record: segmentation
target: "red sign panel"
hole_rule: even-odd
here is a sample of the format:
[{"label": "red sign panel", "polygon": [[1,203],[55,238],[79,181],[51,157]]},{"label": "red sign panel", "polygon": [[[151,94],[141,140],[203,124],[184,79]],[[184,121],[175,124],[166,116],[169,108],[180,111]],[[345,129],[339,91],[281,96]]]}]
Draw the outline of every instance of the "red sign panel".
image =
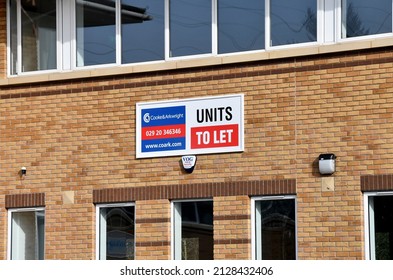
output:
[{"label": "red sign panel", "polygon": [[239,124],[231,124],[229,125],[209,126],[199,127],[195,127],[191,128],[191,149],[210,148],[229,147],[234,146],[238,146],[239,132]]}]

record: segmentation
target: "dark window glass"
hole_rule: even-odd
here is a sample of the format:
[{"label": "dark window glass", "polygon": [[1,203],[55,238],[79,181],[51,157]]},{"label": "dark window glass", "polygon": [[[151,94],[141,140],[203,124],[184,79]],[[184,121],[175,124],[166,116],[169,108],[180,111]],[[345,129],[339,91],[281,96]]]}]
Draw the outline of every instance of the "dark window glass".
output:
[{"label": "dark window glass", "polygon": [[220,0],[218,3],[218,52],[223,53],[238,52],[256,50],[265,48],[265,1],[257,0],[240,1],[236,0]]},{"label": "dark window glass", "polygon": [[181,243],[182,251],[182,260],[213,260],[213,201],[201,201],[199,202],[181,202],[182,228],[182,239]]},{"label": "dark window glass", "polygon": [[380,260],[393,260],[393,196],[378,196],[373,198],[374,200],[374,218],[375,226],[374,224],[375,234],[374,232],[375,240],[375,259]]},{"label": "dark window glass", "polygon": [[392,0],[380,0],[376,1],[362,0],[347,0],[343,1],[342,12],[342,38],[348,38],[376,34],[387,33],[392,32]]},{"label": "dark window glass", "polygon": [[164,6],[165,2],[161,0],[122,0],[122,11],[121,15],[122,21],[122,63],[132,63],[158,60],[162,60],[165,58],[164,51],[165,42],[164,37]]},{"label": "dark window glass", "polygon": [[10,73],[13,74],[17,74],[16,64],[17,62],[17,10],[17,5],[16,0],[11,0],[10,3],[10,8],[9,12],[10,16],[10,47],[11,51],[10,64],[11,62]]},{"label": "dark window glass", "polygon": [[292,260],[296,259],[295,210],[295,199],[285,199],[283,200],[265,200],[259,201],[260,221],[259,225],[261,228],[256,230],[261,232],[260,236],[262,241],[256,243],[263,245],[258,250],[262,249],[262,259],[269,260]]},{"label": "dark window glass", "polygon": [[317,39],[317,0],[294,0],[290,1],[286,0],[275,0],[271,2],[270,12],[271,26],[271,45],[275,46],[311,42],[315,42]]},{"label": "dark window glass", "polygon": [[116,17],[115,0],[92,0],[86,1],[80,0],[76,0],[76,22],[77,34],[76,38],[77,46],[77,66],[84,66],[114,63],[116,62]]},{"label": "dark window glass", "polygon": [[135,227],[134,206],[129,206],[125,207],[106,207],[100,209],[101,217],[102,220],[100,226],[100,246],[105,246],[105,250],[100,249],[100,259],[115,260],[134,260],[134,255]]},{"label": "dark window glass", "polygon": [[212,5],[211,0],[170,0],[170,56],[173,57],[203,54],[211,53],[212,49]]}]

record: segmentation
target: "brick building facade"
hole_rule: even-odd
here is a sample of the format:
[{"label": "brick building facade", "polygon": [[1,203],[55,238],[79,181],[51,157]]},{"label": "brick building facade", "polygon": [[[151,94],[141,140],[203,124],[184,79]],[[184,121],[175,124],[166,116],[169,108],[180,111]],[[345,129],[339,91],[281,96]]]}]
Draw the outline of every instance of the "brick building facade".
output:
[{"label": "brick building facade", "polygon": [[[295,196],[296,204],[296,259],[368,259],[365,192],[388,192],[393,189],[393,108],[393,50],[391,37],[352,42],[229,56],[192,59],[125,67],[97,68],[9,77],[7,73],[7,39],[6,2],[0,1],[0,258],[7,259],[9,248],[10,209],[41,208],[45,210],[45,259],[95,259],[97,254],[97,204],[133,203],[135,207],[135,260],[173,259],[173,201],[207,199],[213,201],[213,259],[252,259],[254,254],[253,198]],[[244,95],[244,152],[199,155],[194,172],[189,174],[182,170],[179,156],[136,159],[136,103],[141,102],[222,96],[239,93]],[[331,175],[321,175],[318,170],[318,156],[325,153],[336,154],[336,171]],[[27,168],[26,176],[19,172],[22,166]]]}]

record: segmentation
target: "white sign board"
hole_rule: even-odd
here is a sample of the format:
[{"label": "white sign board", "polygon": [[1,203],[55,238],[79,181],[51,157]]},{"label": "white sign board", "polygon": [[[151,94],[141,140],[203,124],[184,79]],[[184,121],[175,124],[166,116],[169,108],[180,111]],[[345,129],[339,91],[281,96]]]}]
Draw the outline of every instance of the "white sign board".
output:
[{"label": "white sign board", "polygon": [[243,94],[188,99],[156,102],[142,103],[136,103],[136,158],[177,156],[177,155],[240,152],[244,150],[244,98]]}]

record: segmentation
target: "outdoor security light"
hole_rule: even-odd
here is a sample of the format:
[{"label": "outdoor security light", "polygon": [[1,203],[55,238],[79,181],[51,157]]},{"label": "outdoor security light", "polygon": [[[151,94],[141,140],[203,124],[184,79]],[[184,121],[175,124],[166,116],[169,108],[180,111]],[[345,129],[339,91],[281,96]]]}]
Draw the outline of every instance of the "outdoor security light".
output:
[{"label": "outdoor security light", "polygon": [[334,173],[336,164],[335,165],[336,157],[334,154],[320,154],[319,157],[319,170],[320,174],[325,175],[330,175]]}]

